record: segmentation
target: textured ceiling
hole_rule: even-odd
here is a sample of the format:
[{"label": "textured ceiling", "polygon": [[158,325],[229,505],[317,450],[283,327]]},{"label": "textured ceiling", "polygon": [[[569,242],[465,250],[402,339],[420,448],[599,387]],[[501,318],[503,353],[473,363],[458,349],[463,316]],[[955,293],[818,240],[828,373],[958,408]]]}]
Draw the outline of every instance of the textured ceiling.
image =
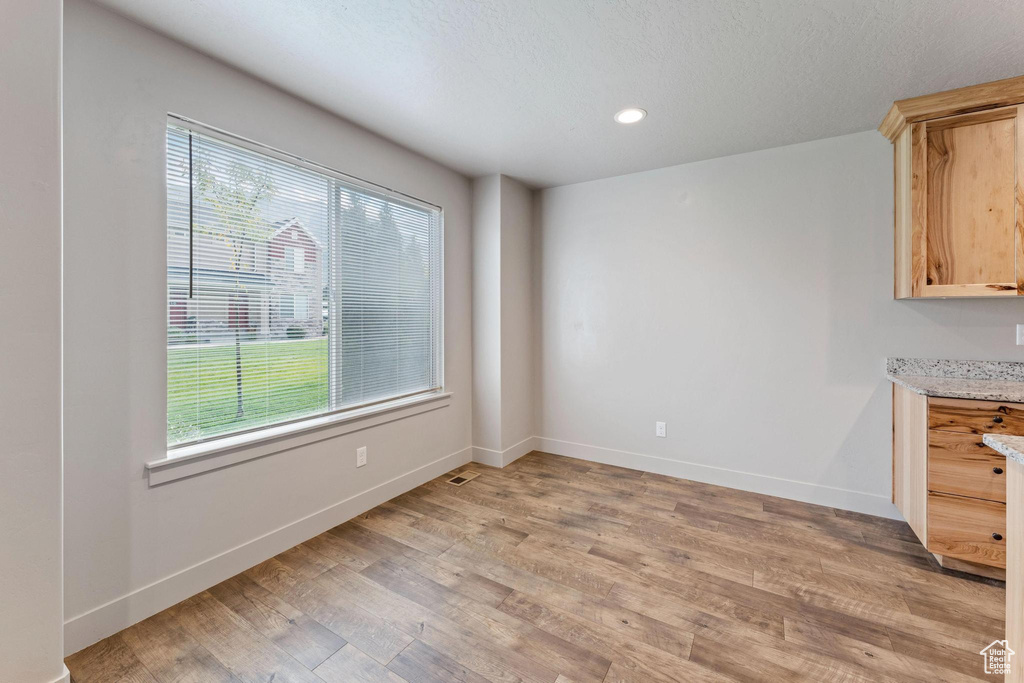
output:
[{"label": "textured ceiling", "polygon": [[[243,0],[101,0],[101,4],[471,176],[502,172],[537,186],[564,184],[876,128],[892,100],[1024,73],[1024,2],[1016,0]],[[613,123],[612,114],[629,105],[648,109],[647,120],[629,127]]]}]

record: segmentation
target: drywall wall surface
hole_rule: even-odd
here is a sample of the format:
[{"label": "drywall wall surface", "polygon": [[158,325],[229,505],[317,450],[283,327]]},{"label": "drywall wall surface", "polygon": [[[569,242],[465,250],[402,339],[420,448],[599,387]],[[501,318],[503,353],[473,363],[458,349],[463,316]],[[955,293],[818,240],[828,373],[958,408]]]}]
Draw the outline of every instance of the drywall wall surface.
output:
[{"label": "drywall wall surface", "polygon": [[[1024,354],[1015,344],[1014,325],[1024,321],[1023,300],[893,301],[892,151],[889,142],[873,131],[546,190],[540,193],[537,275],[538,435],[547,450],[855,509],[891,515],[891,396],[883,369],[886,356],[1020,360]],[[667,438],[655,437],[655,421],[667,422]]]},{"label": "drywall wall surface", "polygon": [[0,65],[0,237],[0,315],[4,332],[0,337],[0,476],[0,639],[0,680],[28,683],[50,683],[63,675],[61,450],[61,0],[0,0],[0,37],[4,43]]},{"label": "drywall wall surface", "polygon": [[532,367],[533,341],[532,286],[532,194],[530,189],[514,179],[501,175],[501,182],[501,389],[501,449],[506,450],[534,435]]},{"label": "drywall wall surface", "polygon": [[[86,1],[66,2],[65,79],[65,193],[66,603],[68,650],[73,651],[241,569],[312,535],[321,528],[469,459],[471,438],[471,185],[462,176]],[[448,407],[155,487],[148,487],[143,464],[166,453],[166,290],[165,125],[168,112],[183,115],[443,206],[445,225],[445,380],[454,395]],[[369,465],[355,469],[355,449],[368,446]]]},{"label": "drywall wall surface", "polygon": [[500,468],[531,450],[534,425],[533,390],[533,331],[532,244],[533,204],[531,190],[516,180],[503,175],[490,175],[473,180],[473,306],[474,460]]},{"label": "drywall wall surface", "polygon": [[502,383],[501,368],[501,271],[501,176],[493,175],[473,180],[472,261],[473,398],[473,446],[491,451],[501,451],[501,387]]}]

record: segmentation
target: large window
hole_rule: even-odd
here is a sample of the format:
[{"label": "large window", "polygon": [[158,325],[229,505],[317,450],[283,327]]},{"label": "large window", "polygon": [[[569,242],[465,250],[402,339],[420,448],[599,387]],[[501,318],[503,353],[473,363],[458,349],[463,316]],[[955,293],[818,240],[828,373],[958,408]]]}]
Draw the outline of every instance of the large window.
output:
[{"label": "large window", "polygon": [[438,391],[442,384],[441,318],[442,274],[442,216],[438,208],[269,149],[174,119],[167,128],[168,262],[168,378],[167,437],[169,448],[322,414]]}]

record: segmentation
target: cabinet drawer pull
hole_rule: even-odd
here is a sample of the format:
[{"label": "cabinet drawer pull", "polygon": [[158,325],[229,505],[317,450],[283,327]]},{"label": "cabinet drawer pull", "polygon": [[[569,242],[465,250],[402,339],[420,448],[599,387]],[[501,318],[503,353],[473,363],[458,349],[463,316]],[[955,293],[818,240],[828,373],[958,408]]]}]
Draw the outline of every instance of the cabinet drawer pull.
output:
[{"label": "cabinet drawer pull", "polygon": [[1003,418],[1002,417],[997,415],[998,416],[993,417],[992,422],[998,424],[1003,422]]},{"label": "cabinet drawer pull", "polygon": [[1001,541],[1003,537],[1001,534],[997,533],[992,533],[992,538],[997,541]]},{"label": "cabinet drawer pull", "polygon": [[992,470],[994,474],[999,475],[1003,473],[1003,469],[1000,467],[994,467],[993,470]]}]

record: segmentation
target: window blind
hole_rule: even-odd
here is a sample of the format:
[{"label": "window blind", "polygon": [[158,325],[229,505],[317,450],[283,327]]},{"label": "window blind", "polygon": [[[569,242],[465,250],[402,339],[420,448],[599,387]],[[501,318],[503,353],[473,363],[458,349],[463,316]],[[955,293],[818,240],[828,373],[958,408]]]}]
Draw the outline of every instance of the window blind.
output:
[{"label": "window blind", "polygon": [[172,120],[167,129],[168,447],[175,447],[327,413],[437,390],[442,386],[442,216],[440,210],[272,150]]}]

